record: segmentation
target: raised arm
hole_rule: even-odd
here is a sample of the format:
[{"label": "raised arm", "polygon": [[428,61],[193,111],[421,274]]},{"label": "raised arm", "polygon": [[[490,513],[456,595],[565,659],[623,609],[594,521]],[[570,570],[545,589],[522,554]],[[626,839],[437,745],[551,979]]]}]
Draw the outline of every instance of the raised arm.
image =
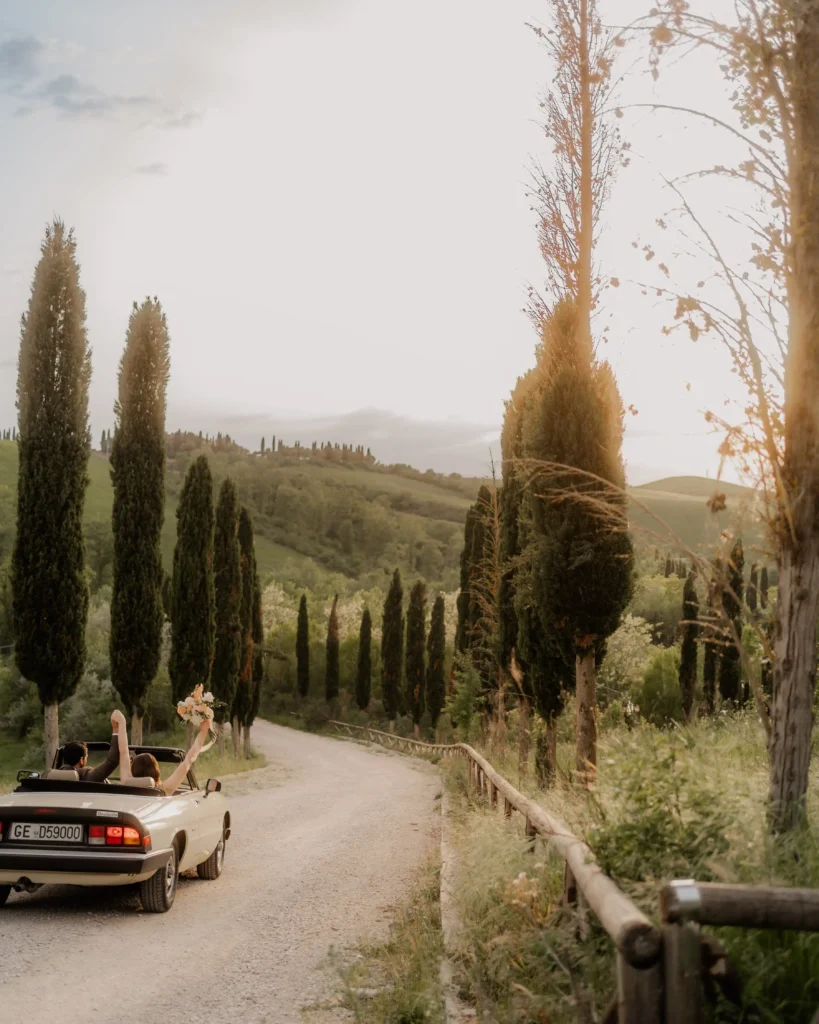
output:
[{"label": "raised arm", "polygon": [[199,733],[182,761],[177,766],[167,780],[161,783],[161,787],[167,795],[173,795],[178,787],[186,777],[189,770],[203,748],[211,723],[207,719],[201,723]]},{"label": "raised arm", "polygon": [[124,783],[132,778],[130,755],[128,747],[127,724],[124,715],[116,709],[112,714],[111,718],[112,724],[117,736],[119,751],[120,782]]},{"label": "raised arm", "polygon": [[85,775],[83,781],[90,782],[102,782],[107,780],[117,766],[120,760],[120,756],[118,734],[118,723],[114,721],[112,714],[112,735],[111,742],[108,754],[103,762],[97,767],[88,771]]}]

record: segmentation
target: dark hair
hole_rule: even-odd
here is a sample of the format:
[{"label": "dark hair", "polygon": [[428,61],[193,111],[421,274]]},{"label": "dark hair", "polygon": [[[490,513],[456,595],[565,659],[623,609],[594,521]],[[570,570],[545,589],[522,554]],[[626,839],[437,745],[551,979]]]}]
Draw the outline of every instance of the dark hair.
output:
[{"label": "dark hair", "polygon": [[151,777],[158,786],[161,779],[159,765],[153,754],[147,753],[140,753],[134,757],[131,767],[132,775],[137,778],[142,777]]},{"label": "dark hair", "polygon": [[71,768],[78,765],[81,760],[88,756],[88,750],[86,744],[80,741],[73,741],[64,745],[62,756],[62,765]]}]

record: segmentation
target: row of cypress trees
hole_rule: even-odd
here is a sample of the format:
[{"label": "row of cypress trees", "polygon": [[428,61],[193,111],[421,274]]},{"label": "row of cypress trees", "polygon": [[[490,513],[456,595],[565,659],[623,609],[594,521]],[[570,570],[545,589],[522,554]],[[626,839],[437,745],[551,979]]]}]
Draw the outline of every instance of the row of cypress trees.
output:
[{"label": "row of cypress trees", "polygon": [[[172,637],[169,671],[176,700],[185,696],[199,683],[211,683],[237,726],[248,729],[257,708],[262,666],[261,598],[250,517],[238,509],[235,488],[230,480],[222,485],[217,513],[213,514],[213,484],[206,458],[200,458],[188,472],[178,510],[178,535],[170,593],[164,602],[160,539],[164,515],[165,419],[170,362],[167,322],[159,301],[150,298],[132,310],[119,370],[114,437],[110,444],[110,464],[114,495],[112,522],[114,546],[110,649],[111,679],[132,714],[132,742],[141,743],[146,695],[158,669],[166,608],[170,612]],[[44,710],[46,765],[50,765],[59,742],[58,705],[75,691],[85,666],[85,629],[89,602],[82,523],[90,450],[88,407],[91,355],[86,332],[85,295],[80,286],[75,237],[59,220],[48,226],[22,324],[17,387],[19,462],[17,529],[12,564],[15,655],[20,672],[36,684]]]},{"label": "row of cypress trees", "polygon": [[[412,588],[406,618],[403,609],[403,588],[400,571],[396,568],[385,600],[382,618],[381,659],[381,692],[385,713],[391,729],[399,713],[410,713],[417,734],[425,711],[429,714],[433,727],[437,725],[446,697],[445,672],[446,648],[445,603],[441,593],[434,602],[428,635],[426,630],[427,614],[426,586],[420,579]],[[372,616],[368,607],[364,607],[360,624],[355,689],[356,703],[362,711],[370,705],[372,682]],[[333,601],[328,621],[325,668],[325,700],[331,705],[338,699],[340,684],[339,655],[338,596]],[[310,682],[310,631],[306,595],[302,595],[298,610],[296,643],[297,689],[302,698],[308,697]]]}]

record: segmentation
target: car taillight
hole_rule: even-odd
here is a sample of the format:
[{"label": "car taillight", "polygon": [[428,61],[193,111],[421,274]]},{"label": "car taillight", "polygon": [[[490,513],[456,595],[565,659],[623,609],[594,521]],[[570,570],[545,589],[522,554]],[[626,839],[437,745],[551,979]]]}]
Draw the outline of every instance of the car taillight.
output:
[{"label": "car taillight", "polygon": [[141,846],[141,838],[138,831],[131,827],[125,827],[123,831],[123,841],[124,845],[130,845]]},{"label": "car taillight", "polygon": [[106,845],[123,845],[123,827],[119,826],[106,826]]},{"label": "car taillight", "polygon": [[106,831],[105,826],[96,825],[92,825],[89,827],[88,840],[89,845],[105,845],[106,840],[105,835]]}]

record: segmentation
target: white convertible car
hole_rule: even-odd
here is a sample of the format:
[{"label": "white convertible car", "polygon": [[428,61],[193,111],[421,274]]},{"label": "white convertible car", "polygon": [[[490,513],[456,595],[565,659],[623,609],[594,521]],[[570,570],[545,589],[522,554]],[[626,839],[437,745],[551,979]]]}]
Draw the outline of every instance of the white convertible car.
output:
[{"label": "white convertible car", "polygon": [[[76,771],[60,769],[62,749],[55,760],[56,767],[42,777],[37,773],[20,771],[16,791],[0,796],[0,907],[5,903],[11,891],[32,891],[44,884],[91,886],[117,886],[138,884],[143,909],[162,914],[173,906],[179,873],[195,868],[201,879],[217,879],[222,872],[226,842],[230,835],[230,815],[218,779],[210,779],[201,790],[192,769],[173,797],[158,793],[147,779],[131,779],[126,785],[113,780],[104,783],[80,781]],[[185,752],[176,748],[130,747],[132,753],[149,752],[161,763],[180,763]],[[108,749],[108,743],[89,743],[89,753]]]}]

